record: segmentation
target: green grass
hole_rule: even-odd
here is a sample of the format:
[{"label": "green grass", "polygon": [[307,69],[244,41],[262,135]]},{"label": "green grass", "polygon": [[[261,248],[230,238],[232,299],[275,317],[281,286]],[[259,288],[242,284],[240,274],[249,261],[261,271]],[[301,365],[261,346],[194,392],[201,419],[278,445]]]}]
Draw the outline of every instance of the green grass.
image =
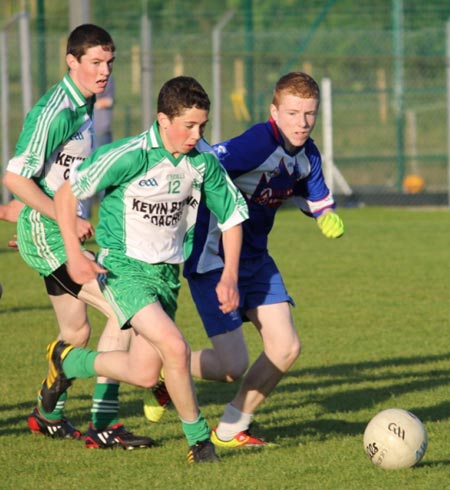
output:
[{"label": "green grass", "polygon": [[[4,222],[0,227],[0,279],[5,289],[0,304],[1,343],[0,348],[0,433],[1,489],[136,489],[292,489],[315,490],[428,489],[445,488],[449,467],[450,400],[449,392],[450,356],[449,248],[450,215],[446,210],[361,208],[340,210],[346,225],[345,237],[335,242],[322,237],[315,224],[291,208],[280,213],[271,238],[271,249],[284,274],[286,284],[297,305],[293,312],[304,348],[299,360],[256,415],[260,435],[279,444],[276,450],[220,452],[222,464],[190,467],[185,461],[186,445],[177,416],[171,409],[161,424],[149,425],[142,415],[140,389],[124,385],[121,390],[121,416],[128,429],[154,437],[161,445],[156,449],[129,452],[86,450],[82,442],[53,440],[29,434],[25,419],[34,402],[36,390],[46,371],[45,346],[56,334],[55,320],[41,279],[22,262],[19,255],[5,246],[15,227]],[[364,453],[362,435],[368,420],[380,410],[397,406],[417,413],[427,428],[430,444],[422,462],[411,470],[385,471],[372,466]],[[238,385],[197,381],[200,405],[211,425],[217,423],[226,402],[231,399]],[[208,344],[186,288],[182,289],[177,320],[194,349]],[[93,381],[78,381],[71,389],[67,412],[76,427],[87,427]],[[246,331],[253,359],[262,347],[255,333],[249,326]],[[102,317],[93,310],[94,344],[102,326]]]}]

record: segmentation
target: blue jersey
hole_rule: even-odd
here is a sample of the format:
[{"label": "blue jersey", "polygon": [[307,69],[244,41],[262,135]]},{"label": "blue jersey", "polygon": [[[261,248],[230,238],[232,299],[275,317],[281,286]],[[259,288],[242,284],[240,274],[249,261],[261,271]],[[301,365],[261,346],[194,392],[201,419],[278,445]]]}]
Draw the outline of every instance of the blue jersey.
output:
[{"label": "blue jersey", "polygon": [[[282,137],[274,121],[270,118],[267,122],[256,124],[239,136],[213,146],[212,150],[217,156],[235,184],[239,188],[247,202],[249,213],[249,219],[243,223],[243,242],[241,259],[253,259],[267,254],[268,236],[273,226],[276,212],[286,199],[292,199],[298,208],[309,216],[319,217],[325,209],[336,207],[333,198],[326,184],[323,176],[320,152],[310,137],[295,154],[291,154],[285,149]],[[203,273],[223,266],[220,233],[215,224],[215,218],[203,206],[199,211],[195,232],[193,253],[185,265],[184,274],[189,275],[196,272]]]}]

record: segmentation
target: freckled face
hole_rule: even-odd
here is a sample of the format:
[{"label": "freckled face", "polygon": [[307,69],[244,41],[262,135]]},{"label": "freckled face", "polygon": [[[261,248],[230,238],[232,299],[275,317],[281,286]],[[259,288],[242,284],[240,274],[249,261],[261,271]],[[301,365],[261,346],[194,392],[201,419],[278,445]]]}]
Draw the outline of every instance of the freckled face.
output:
[{"label": "freckled face", "polygon": [[282,134],[285,144],[287,150],[291,152],[304,145],[314,128],[317,120],[319,103],[318,99],[304,98],[289,94],[281,95],[279,106],[277,107],[272,103],[270,107],[271,116],[275,121]]},{"label": "freckled face", "polygon": [[170,119],[163,113],[158,113],[158,120],[162,140],[166,149],[176,157],[182,154],[186,154],[194,148],[203,135],[208,119],[208,111],[194,107],[185,110],[182,115]]},{"label": "freckled face", "polygon": [[104,92],[109,78],[112,72],[113,63],[115,59],[114,52],[106,51],[100,46],[96,46],[87,49],[85,54],[81,58],[79,62],[76,57],[70,54],[66,56],[66,61],[69,68],[70,76],[85,97],[88,98],[95,94],[100,94]]}]

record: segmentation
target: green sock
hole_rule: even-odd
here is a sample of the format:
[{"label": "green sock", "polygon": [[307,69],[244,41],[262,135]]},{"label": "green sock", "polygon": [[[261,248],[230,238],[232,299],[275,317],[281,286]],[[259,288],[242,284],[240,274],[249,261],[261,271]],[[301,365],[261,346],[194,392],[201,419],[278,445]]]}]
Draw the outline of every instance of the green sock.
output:
[{"label": "green sock", "polygon": [[189,447],[190,446],[194,445],[198,442],[203,441],[210,438],[210,433],[208,425],[206,421],[201,412],[200,411],[197,419],[191,422],[188,422],[181,419],[182,423],[182,427],[185,435],[187,439]]},{"label": "green sock", "polygon": [[46,412],[43,408],[40,402],[40,394],[38,397],[38,404],[40,413],[46,418],[50,420],[58,421],[62,419],[64,415],[63,414],[66,400],[68,395],[67,392],[63,392],[60,396],[53,412]]},{"label": "green sock", "polygon": [[119,384],[96,383],[94,392],[92,408],[91,409],[91,417],[93,425],[97,429],[103,429],[111,425],[118,423],[119,399]]},{"label": "green sock", "polygon": [[94,368],[94,363],[95,359],[99,353],[88,349],[80,348],[73,348],[67,355],[63,361],[62,365],[64,373],[68,379],[77,378],[85,379],[96,376],[97,374]]}]

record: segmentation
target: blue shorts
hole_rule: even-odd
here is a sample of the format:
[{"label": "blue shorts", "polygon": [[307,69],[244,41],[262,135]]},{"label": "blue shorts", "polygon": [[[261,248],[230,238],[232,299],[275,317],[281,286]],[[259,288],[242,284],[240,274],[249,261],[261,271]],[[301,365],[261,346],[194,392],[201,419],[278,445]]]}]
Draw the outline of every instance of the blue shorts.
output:
[{"label": "blue shorts", "polygon": [[247,260],[241,260],[239,271],[239,279],[238,283],[240,298],[240,304],[239,309],[225,315],[219,308],[219,303],[215,289],[222,272],[222,268],[202,274],[193,274],[187,277],[192,297],[195,303],[208,337],[210,337],[232,331],[240,327],[244,321],[248,320],[245,316],[245,312],[258,306],[286,302],[294,305],[293,300],[288,294],[279,270],[271,257],[267,255],[262,258]]}]

